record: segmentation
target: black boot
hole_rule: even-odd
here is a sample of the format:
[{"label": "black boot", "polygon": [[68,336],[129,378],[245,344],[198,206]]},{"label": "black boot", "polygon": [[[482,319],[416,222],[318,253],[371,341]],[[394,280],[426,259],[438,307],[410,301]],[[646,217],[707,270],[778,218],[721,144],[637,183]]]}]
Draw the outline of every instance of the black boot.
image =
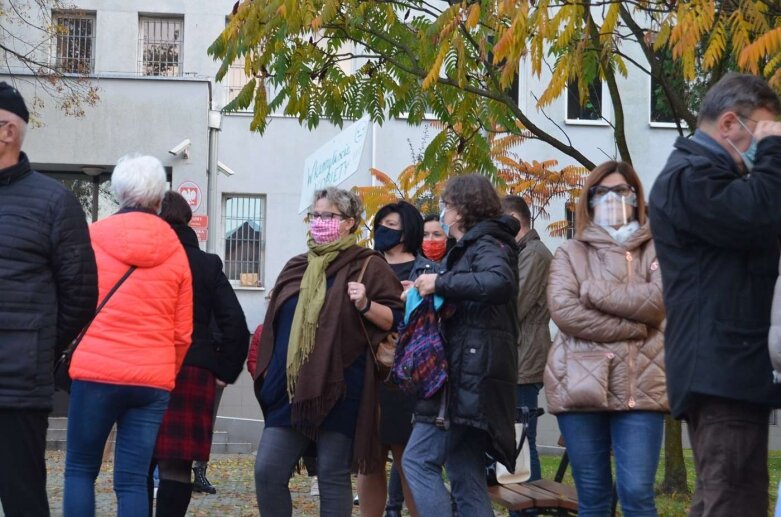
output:
[{"label": "black boot", "polygon": [[193,486],[191,483],[187,483],[171,480],[161,479],[159,485],[157,497],[157,506],[156,517],[185,517],[190,502]]},{"label": "black boot", "polygon": [[216,489],[209,481],[206,477],[206,464],[203,465],[199,465],[192,468],[194,475],[193,491],[211,494],[216,494]]}]

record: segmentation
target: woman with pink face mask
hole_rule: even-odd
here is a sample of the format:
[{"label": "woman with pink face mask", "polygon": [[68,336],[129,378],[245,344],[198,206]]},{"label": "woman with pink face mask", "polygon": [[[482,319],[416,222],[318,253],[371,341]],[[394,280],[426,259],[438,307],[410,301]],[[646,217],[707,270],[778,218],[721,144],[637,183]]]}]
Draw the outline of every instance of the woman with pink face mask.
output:
[{"label": "woman with pink face mask", "polygon": [[[256,495],[261,516],[292,516],[292,503],[288,483],[297,463],[312,441],[316,446],[321,515],[349,517],[353,505],[350,475],[353,468],[362,473],[372,473],[384,468],[377,426],[377,372],[371,351],[398,323],[402,315],[401,286],[394,272],[378,252],[358,246],[356,233],[363,209],[361,201],[354,193],[331,187],[316,192],[307,220],[309,225],[308,252],[292,258],[279,275],[268,305],[258,351],[255,375],[255,392],[264,414],[265,427],[259,444],[255,467]],[[365,267],[361,282],[357,281]]]}]

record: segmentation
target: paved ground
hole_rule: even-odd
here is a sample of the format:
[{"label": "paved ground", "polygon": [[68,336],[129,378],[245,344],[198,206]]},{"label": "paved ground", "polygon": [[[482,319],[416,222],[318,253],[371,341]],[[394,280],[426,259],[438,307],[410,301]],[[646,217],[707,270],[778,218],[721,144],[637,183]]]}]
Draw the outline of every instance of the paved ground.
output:
[{"label": "paved ground", "polygon": [[[188,516],[210,516],[231,517],[258,516],[258,511],[255,496],[253,473],[254,455],[222,455],[218,454],[211,457],[207,478],[219,489],[217,495],[194,494],[189,509]],[[52,516],[62,516],[62,498],[64,453],[57,451],[47,452],[48,476],[48,489]],[[96,516],[107,517],[116,515],[116,503],[111,481],[113,465],[106,462],[96,483]],[[318,515],[318,499],[309,495],[310,485],[309,477],[297,476],[291,482],[291,489],[293,496],[295,517],[306,517]],[[352,515],[360,515],[356,509]]]}]

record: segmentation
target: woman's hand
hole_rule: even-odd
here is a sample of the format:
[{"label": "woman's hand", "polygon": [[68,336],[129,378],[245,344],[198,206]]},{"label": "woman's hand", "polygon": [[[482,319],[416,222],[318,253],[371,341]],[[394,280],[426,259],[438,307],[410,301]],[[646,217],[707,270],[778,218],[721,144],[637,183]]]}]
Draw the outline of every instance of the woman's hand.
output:
[{"label": "woman's hand", "polygon": [[438,274],[423,274],[418,277],[415,281],[414,285],[418,290],[421,296],[424,296],[432,294],[435,292],[435,285]]},{"label": "woman's hand", "polygon": [[347,286],[349,299],[352,301],[355,306],[359,311],[365,309],[368,303],[368,300],[366,296],[366,288],[363,283],[355,282],[348,282]]}]

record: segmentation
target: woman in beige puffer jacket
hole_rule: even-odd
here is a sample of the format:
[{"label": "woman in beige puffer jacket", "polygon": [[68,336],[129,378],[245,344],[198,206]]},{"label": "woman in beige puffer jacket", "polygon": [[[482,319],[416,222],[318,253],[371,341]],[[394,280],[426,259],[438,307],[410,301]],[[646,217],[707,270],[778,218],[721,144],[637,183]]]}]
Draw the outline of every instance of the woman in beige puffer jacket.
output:
[{"label": "woman in beige puffer jacket", "polygon": [[587,179],[576,212],[577,235],[558,249],[551,265],[548,289],[548,303],[552,318],[559,330],[548,356],[544,379],[549,411],[556,414],[570,457],[579,498],[579,515],[609,515],[611,502],[611,448],[615,457],[618,496],[625,516],[657,515],[654,500],[654,478],[659,458],[663,427],[663,414],[668,408],[665,385],[663,342],[664,314],[661,277],[649,226],[646,220],[642,184],[631,165],[621,162],[607,162],[594,169]]}]

